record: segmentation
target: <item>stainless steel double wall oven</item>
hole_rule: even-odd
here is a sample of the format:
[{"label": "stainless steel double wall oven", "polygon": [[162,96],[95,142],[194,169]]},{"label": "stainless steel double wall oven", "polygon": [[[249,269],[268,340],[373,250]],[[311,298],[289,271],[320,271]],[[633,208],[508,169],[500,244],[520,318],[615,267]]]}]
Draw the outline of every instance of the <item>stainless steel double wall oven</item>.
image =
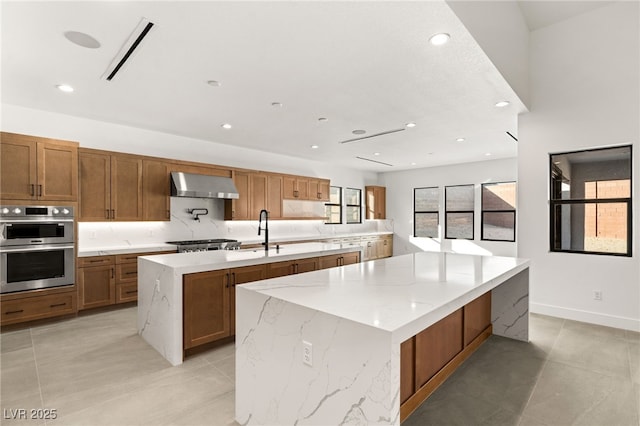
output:
[{"label": "stainless steel double wall oven", "polygon": [[0,293],[8,293],[74,284],[75,276],[74,208],[69,206],[12,206],[0,206]]}]

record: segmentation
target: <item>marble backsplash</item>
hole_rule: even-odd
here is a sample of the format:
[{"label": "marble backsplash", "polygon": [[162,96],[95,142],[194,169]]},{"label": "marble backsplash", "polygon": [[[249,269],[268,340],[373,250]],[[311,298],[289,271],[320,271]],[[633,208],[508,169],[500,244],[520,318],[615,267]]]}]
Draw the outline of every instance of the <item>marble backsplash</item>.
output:
[{"label": "marble backsplash", "polygon": [[[246,243],[263,241],[258,235],[258,221],[224,221],[224,202],[219,200],[171,197],[171,220],[167,222],[78,222],[78,237],[79,251],[110,247],[145,246],[177,240],[224,238],[235,239]],[[322,220],[271,220],[269,224],[270,239],[274,241],[290,238],[298,238],[305,237],[316,238],[320,237],[327,238],[344,234],[393,231],[393,221],[389,220],[364,221],[360,224],[325,225]],[[208,214],[200,216],[198,221],[189,213],[192,209],[208,209]]]}]

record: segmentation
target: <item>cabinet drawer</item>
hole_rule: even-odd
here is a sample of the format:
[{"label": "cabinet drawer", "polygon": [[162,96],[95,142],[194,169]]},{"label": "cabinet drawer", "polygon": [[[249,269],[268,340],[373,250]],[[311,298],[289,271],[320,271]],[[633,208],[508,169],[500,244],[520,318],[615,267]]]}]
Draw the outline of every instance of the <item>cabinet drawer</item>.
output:
[{"label": "cabinet drawer", "polygon": [[109,266],[115,264],[115,256],[95,256],[91,257],[81,257],[77,258],[77,267],[100,266],[105,265]]},{"label": "cabinet drawer", "polygon": [[137,300],[137,292],[138,294],[137,282],[132,282],[134,283],[120,284],[116,285],[116,303],[123,303]]},{"label": "cabinet drawer", "polygon": [[132,263],[136,263],[137,261],[138,256],[142,255],[144,254],[136,253],[132,253],[128,254],[124,254],[118,255],[115,256],[116,260],[115,260],[117,264]]},{"label": "cabinet drawer", "polygon": [[23,299],[4,301],[1,307],[1,325],[5,325],[27,321],[51,317],[76,313],[76,297],[75,292],[73,292],[42,296],[31,297]]},{"label": "cabinet drawer", "polygon": [[127,263],[123,264],[116,264],[116,284],[123,283],[133,282],[137,282],[137,263]]}]

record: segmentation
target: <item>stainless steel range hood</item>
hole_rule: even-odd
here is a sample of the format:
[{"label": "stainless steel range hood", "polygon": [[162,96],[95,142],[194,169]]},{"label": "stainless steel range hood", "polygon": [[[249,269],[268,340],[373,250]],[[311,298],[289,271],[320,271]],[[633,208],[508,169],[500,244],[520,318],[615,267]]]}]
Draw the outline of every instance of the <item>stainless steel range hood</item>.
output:
[{"label": "stainless steel range hood", "polygon": [[179,197],[202,198],[227,199],[239,199],[239,194],[231,178],[224,177],[203,175],[178,172],[171,172],[171,195]]}]

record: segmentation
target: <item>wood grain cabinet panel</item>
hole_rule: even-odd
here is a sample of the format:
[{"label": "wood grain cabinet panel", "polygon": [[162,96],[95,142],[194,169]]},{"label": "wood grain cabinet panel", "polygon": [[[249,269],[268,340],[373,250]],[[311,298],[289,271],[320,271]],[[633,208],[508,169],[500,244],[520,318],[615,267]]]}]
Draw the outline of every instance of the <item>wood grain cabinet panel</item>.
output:
[{"label": "wood grain cabinet panel", "polygon": [[233,171],[233,180],[239,195],[239,199],[225,200],[224,213],[224,220],[250,220],[250,181],[248,172]]},{"label": "wood grain cabinet panel", "polygon": [[196,273],[185,275],[183,279],[183,333],[184,337],[183,348],[188,349],[226,337],[230,335],[230,313],[229,278],[227,270]]},{"label": "wood grain cabinet panel", "polygon": [[431,326],[415,336],[415,385],[420,388],[459,353],[463,348],[463,338],[462,333],[463,315],[461,308]]},{"label": "wood grain cabinet panel", "polygon": [[111,219],[123,221],[139,221],[143,219],[142,186],[143,166],[143,162],[141,158],[135,156],[123,155],[111,155]]},{"label": "wood grain cabinet panel", "polygon": [[7,200],[78,201],[78,144],[74,142],[62,141],[17,134],[2,132],[0,147],[0,198]]},{"label": "wood grain cabinet panel", "polygon": [[[299,176],[283,176],[283,199],[302,200],[309,200],[309,188],[310,178]],[[314,195],[314,199],[316,198]]]},{"label": "wood grain cabinet panel", "polygon": [[330,187],[330,181],[325,179],[309,179],[309,189],[308,194],[309,200],[325,201],[329,201],[330,193],[329,195]]},{"label": "wood grain cabinet panel", "polygon": [[77,312],[76,301],[76,292],[75,288],[68,291],[62,291],[58,289],[50,293],[46,291],[41,292],[45,294],[43,294],[6,300],[4,298],[0,306],[0,325],[6,325],[58,316],[73,314]]},{"label": "wood grain cabinet panel", "polygon": [[77,276],[78,296],[79,310],[111,305],[115,303],[116,299],[115,272],[115,260],[114,256],[102,256],[98,257],[91,257],[79,258],[79,264]]},{"label": "wood grain cabinet panel", "polygon": [[283,177],[280,175],[273,175],[271,174],[267,176],[267,185],[266,208],[269,212],[270,219],[279,219],[283,217],[282,205],[283,195]]},{"label": "wood grain cabinet panel", "polygon": [[228,271],[231,284],[230,291],[230,334],[235,336],[235,311],[236,313],[235,304],[235,287],[238,285],[261,280],[266,279],[266,265],[253,265],[249,266],[229,269]]},{"label": "wood grain cabinet panel", "polygon": [[143,176],[142,180],[143,184],[142,196],[143,204],[143,219],[150,221],[165,221],[170,220],[170,175],[171,165],[167,162],[148,160],[143,160]]},{"label": "wood grain cabinet panel", "polygon": [[379,186],[365,186],[365,218],[370,220],[373,219],[386,219],[386,188]]},{"label": "wood grain cabinet panel", "polygon": [[116,304],[137,301],[138,290],[137,286],[137,282],[126,284],[116,284]]},{"label": "wood grain cabinet panel", "polygon": [[491,293],[490,291],[464,306],[464,345],[466,346],[472,342],[477,337],[491,324]]},{"label": "wood grain cabinet panel", "polygon": [[401,404],[405,402],[408,398],[412,396],[416,390],[415,381],[415,337],[412,337],[401,344],[400,351],[401,355],[400,360],[400,394]]}]

